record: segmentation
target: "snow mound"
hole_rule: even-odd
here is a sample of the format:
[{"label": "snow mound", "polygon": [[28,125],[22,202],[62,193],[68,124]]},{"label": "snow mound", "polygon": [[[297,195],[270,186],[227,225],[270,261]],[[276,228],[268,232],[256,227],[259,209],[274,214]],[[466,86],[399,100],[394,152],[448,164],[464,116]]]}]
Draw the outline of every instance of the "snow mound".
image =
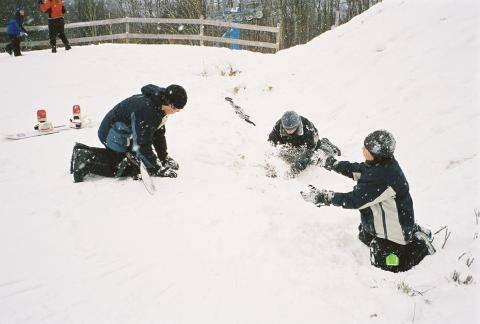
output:
[{"label": "snow mound", "polygon": [[[479,44],[478,21],[480,4],[473,0],[386,0],[344,25],[324,34],[309,43],[270,55],[223,49],[180,46],[103,45],[78,47],[52,55],[48,50],[25,53],[23,57],[0,56],[2,110],[0,128],[4,134],[32,128],[37,108],[47,109],[49,119],[57,124],[66,122],[75,103],[96,123],[119,101],[138,92],[144,84],[181,84],[187,89],[190,99],[184,110],[167,121],[168,153],[180,162],[179,179],[154,179],[158,192],[150,197],[139,181],[95,178],[75,185],[69,172],[70,153],[75,141],[100,147],[95,127],[18,141],[0,140],[0,261],[0,323],[322,323],[478,323],[480,173],[479,168]],[[342,149],[344,159],[360,161],[364,137],[375,129],[387,129],[397,140],[396,156],[410,183],[417,221],[435,232],[448,225],[434,237],[438,252],[411,271],[397,275],[370,267],[368,250],[356,239],[359,212],[334,208],[318,208],[304,202],[298,192],[308,185],[345,192],[355,184],[348,179],[311,166],[297,178],[269,178],[264,175],[268,133],[284,111],[292,109],[314,122],[320,133]],[[258,126],[240,120],[224,97],[230,96]]]}]

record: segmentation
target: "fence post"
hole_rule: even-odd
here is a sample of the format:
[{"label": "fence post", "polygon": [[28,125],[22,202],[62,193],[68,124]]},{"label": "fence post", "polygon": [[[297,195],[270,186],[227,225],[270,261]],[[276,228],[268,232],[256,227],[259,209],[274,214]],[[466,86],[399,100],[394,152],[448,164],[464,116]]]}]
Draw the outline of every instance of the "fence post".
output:
[{"label": "fence post", "polygon": [[279,22],[277,25],[276,42],[276,50],[279,51],[282,47],[282,41],[283,37],[281,25]]},{"label": "fence post", "polygon": [[109,29],[111,38],[111,42],[114,43],[113,38],[112,26],[111,21],[111,16],[109,12],[108,16],[109,14]]},{"label": "fence post", "polygon": [[[200,36],[201,38],[200,42],[200,46],[204,46],[203,35],[204,37],[204,25],[202,24],[200,24]],[[204,18],[202,14],[200,17],[200,19],[203,21]]]},{"label": "fence post", "polygon": [[129,21],[128,17],[125,17],[125,21],[126,25],[125,29],[126,33],[126,42],[128,45],[129,41],[129,37],[130,29]]}]

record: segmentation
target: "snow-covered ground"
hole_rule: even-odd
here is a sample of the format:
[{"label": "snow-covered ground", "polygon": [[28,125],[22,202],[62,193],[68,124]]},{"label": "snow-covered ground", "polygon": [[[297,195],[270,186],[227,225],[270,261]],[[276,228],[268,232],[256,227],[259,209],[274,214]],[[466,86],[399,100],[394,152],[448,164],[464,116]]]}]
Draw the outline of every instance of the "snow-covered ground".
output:
[{"label": "snow-covered ground", "polygon": [[[5,134],[33,127],[36,108],[45,107],[52,122],[65,123],[75,103],[97,124],[109,109],[150,82],[162,86],[177,83],[188,89],[189,101],[185,109],[168,120],[167,133],[170,154],[182,165],[177,179],[154,179],[158,192],[150,197],[139,181],[96,178],[75,185],[68,169],[74,141],[100,147],[95,127],[19,141],[0,139],[0,323],[431,323],[479,323],[480,292],[479,221],[473,212],[480,209],[480,79],[480,3],[475,0],[386,0],[344,25],[315,39],[310,43],[269,55],[224,49],[178,46],[103,45],[79,47],[54,55],[47,51],[28,52],[21,58],[0,55],[0,131]],[[309,185],[346,192],[355,184],[349,179],[312,166],[295,179],[266,177],[263,167],[269,131],[286,109],[294,109],[314,122],[320,133],[342,148],[344,159],[360,161],[363,138],[379,127],[390,130],[397,139],[396,155],[410,183],[418,223],[437,231],[445,225],[451,234],[444,247],[445,229],[434,237],[438,252],[407,273],[393,274],[370,267],[368,250],[356,238],[359,212],[332,207],[318,208],[302,201],[299,191]],[[238,118],[225,99],[229,95],[252,117],[255,127]],[[462,282],[473,275],[473,283],[463,284],[452,279],[454,271]]]}]

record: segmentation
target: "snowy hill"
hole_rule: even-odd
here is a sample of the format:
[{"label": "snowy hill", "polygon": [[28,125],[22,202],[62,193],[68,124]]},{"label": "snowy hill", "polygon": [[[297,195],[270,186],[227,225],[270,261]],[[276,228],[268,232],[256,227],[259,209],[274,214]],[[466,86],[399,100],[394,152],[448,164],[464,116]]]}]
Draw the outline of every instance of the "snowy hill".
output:
[{"label": "snowy hill", "polygon": [[[19,58],[0,55],[2,113],[0,119],[0,129],[3,134],[29,129],[35,122],[35,109],[45,107],[52,122],[64,123],[76,103],[98,124],[109,109],[150,82],[162,86],[177,82],[186,88],[190,97],[187,107],[167,121],[168,152],[181,164],[178,179],[154,179],[158,192],[150,197],[139,181],[96,178],[75,185],[69,172],[70,153],[75,141],[100,147],[95,127],[19,141],[0,140],[0,323],[437,323],[479,323],[480,219],[473,212],[480,209],[479,26],[480,2],[473,0],[386,0],[346,24],[303,45],[270,55],[223,49],[180,46],[105,45],[78,47],[69,52],[34,51]],[[275,122],[286,109],[294,109],[314,122],[320,133],[342,148],[344,159],[360,161],[363,138],[378,127],[390,130],[397,139],[396,156],[410,182],[417,222],[436,231],[447,225],[451,235],[444,245],[445,229],[434,237],[438,252],[407,273],[391,274],[369,266],[369,252],[356,238],[359,212],[331,207],[317,208],[301,199],[299,191],[309,185],[346,192],[355,184],[350,180],[313,166],[294,179],[265,177],[263,166],[269,147],[265,141]],[[258,126],[240,120],[223,97],[232,96]],[[470,275],[474,283],[462,284]],[[454,271],[460,275],[458,282],[453,279]]]}]

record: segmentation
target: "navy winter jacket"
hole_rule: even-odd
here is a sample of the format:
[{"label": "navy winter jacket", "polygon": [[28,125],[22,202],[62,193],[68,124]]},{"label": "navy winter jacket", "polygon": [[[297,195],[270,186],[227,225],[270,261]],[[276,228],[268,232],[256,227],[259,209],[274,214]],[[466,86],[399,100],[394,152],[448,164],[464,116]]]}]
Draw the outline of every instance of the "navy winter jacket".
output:
[{"label": "navy winter jacket", "polygon": [[306,117],[300,116],[301,120],[301,124],[295,133],[291,135],[287,134],[281,125],[281,120],[277,121],[273,129],[269,135],[268,141],[276,145],[289,145],[295,147],[306,146],[308,149],[313,150],[317,148],[317,144],[319,139],[317,130],[313,124]]},{"label": "navy winter jacket", "polygon": [[[133,140],[129,147],[128,143],[123,151],[133,150],[149,170],[154,172],[160,168],[157,162],[157,157],[153,151],[152,146],[153,145],[160,161],[164,160],[167,155],[167,148],[165,136],[165,127],[166,115],[160,108],[165,102],[165,89],[151,84],[144,86],[141,90],[142,94],[135,95],[124,100],[118,104],[111,110],[107,114],[102,121],[98,131],[98,135],[101,142],[107,147],[113,150],[123,152],[116,146],[111,144],[112,132],[115,136],[120,133]],[[119,131],[119,124],[121,128]]]},{"label": "navy winter jacket", "polygon": [[344,193],[335,193],[331,204],[348,209],[359,209],[361,214],[361,221],[364,229],[372,235],[392,241],[399,244],[405,245],[411,240],[414,228],[414,217],[413,202],[409,192],[409,185],[398,163],[394,158],[380,164],[368,162],[364,163],[351,163],[343,160],[335,165],[332,170],[358,181],[352,192]]},{"label": "navy winter jacket", "polygon": [[9,20],[7,27],[7,34],[11,36],[19,36],[21,32],[26,32],[25,28],[23,26],[23,17],[20,15],[16,15],[15,17]]}]

